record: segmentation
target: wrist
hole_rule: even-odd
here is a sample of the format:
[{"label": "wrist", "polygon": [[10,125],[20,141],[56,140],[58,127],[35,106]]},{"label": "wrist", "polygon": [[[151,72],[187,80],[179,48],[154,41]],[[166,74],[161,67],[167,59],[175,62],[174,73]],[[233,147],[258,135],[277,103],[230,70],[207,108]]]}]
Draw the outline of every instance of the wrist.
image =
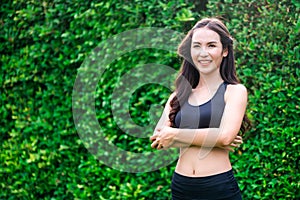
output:
[{"label": "wrist", "polygon": [[177,128],[169,127],[171,128],[170,133],[172,133],[173,140],[174,142],[178,142],[179,140],[179,129]]}]

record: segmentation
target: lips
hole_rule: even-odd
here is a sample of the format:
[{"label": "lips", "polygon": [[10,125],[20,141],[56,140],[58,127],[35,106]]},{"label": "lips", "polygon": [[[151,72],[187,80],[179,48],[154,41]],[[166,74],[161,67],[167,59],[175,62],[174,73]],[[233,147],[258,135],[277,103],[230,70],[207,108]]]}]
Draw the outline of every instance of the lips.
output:
[{"label": "lips", "polygon": [[201,64],[205,65],[208,64],[209,64],[213,61],[211,60],[199,60],[198,62]]}]

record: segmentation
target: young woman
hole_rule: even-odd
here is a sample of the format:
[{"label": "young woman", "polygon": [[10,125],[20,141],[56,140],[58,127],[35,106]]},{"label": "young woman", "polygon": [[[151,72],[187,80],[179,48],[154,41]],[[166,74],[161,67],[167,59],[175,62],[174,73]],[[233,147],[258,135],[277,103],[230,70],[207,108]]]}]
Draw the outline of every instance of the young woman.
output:
[{"label": "young woman", "polygon": [[173,147],[180,148],[180,154],[172,180],[172,199],[176,200],[191,199],[242,199],[238,185],[234,177],[231,164],[229,158],[229,151],[232,151],[242,143],[242,139],[238,134],[239,132],[244,133],[247,127],[248,118],[245,116],[245,112],[247,101],[247,90],[238,80],[234,63],[233,40],[224,24],[219,20],[215,18],[207,18],[198,22],[188,33],[179,46],[178,51],[183,60],[180,72],[176,81],[176,88],[174,93],[170,97],[166,105],[162,116],[157,125],[154,133],[151,138],[152,142],[151,147],[159,149],[164,149]]}]

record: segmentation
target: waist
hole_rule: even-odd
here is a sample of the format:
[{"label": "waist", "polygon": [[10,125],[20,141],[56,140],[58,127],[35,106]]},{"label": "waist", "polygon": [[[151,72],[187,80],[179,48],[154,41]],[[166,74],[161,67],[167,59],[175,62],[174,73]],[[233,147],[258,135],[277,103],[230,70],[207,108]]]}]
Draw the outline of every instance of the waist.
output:
[{"label": "waist", "polygon": [[229,154],[228,151],[218,148],[189,147],[191,148],[181,149],[180,157],[178,160],[177,165],[175,171],[180,174],[190,177],[203,177],[222,173],[228,171],[232,168],[229,158]]},{"label": "waist", "polygon": [[225,172],[213,175],[204,177],[188,177],[175,172],[174,173],[172,179],[172,196],[175,199],[242,199],[239,188],[234,176],[232,168]]},{"label": "waist", "polygon": [[184,175],[181,174],[175,171],[174,172],[174,176],[180,177],[179,178],[184,182],[185,180],[189,182],[192,180],[194,180],[198,182],[203,180],[206,184],[208,180],[209,181],[213,182],[214,184],[217,179],[220,180],[225,180],[221,177],[224,177],[233,176],[233,172],[232,168],[228,170],[227,171],[216,174],[206,176],[198,177],[192,177]]}]

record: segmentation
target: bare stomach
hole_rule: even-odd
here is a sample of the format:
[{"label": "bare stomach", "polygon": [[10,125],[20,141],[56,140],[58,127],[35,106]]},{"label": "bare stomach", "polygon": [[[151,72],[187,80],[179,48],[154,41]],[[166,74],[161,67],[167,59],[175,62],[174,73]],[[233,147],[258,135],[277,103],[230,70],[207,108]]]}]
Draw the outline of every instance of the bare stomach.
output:
[{"label": "bare stomach", "polygon": [[229,152],[223,149],[217,148],[211,148],[197,147],[193,146],[195,147],[183,148],[180,149],[180,155],[175,171],[180,174],[191,177],[201,177],[213,175],[228,171],[232,168],[229,158]]}]

